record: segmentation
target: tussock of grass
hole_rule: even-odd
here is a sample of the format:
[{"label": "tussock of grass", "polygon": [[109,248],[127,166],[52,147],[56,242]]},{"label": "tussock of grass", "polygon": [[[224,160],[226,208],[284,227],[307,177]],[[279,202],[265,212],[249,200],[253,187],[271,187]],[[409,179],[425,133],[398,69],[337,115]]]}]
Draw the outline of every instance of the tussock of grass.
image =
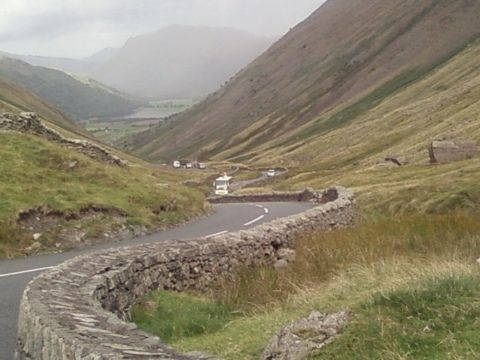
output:
[{"label": "tussock of grass", "polygon": [[150,294],[146,300],[135,307],[132,312],[132,316],[134,320],[143,330],[151,332],[169,342],[191,337],[210,334],[220,330],[230,321],[234,318],[232,311],[226,305],[185,294],[174,294],[163,291],[159,291]]},{"label": "tussock of grass", "polygon": [[232,278],[228,278],[212,295],[235,308],[248,312],[267,308],[287,300],[289,295],[297,293],[299,289],[314,287],[330,278],[339,271],[345,270],[355,266],[388,261],[395,259],[464,259],[471,261],[480,255],[480,224],[476,216],[465,213],[456,213],[443,215],[406,215],[395,217],[383,217],[368,220],[356,227],[324,233],[313,233],[302,236],[296,241],[296,261],[283,271],[277,271],[270,268],[243,269]]}]

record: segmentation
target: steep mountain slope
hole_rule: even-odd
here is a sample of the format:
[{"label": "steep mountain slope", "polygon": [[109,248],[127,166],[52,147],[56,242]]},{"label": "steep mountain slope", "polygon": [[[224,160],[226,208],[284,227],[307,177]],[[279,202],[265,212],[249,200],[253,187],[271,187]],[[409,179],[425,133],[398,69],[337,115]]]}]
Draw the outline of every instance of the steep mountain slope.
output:
[{"label": "steep mountain slope", "polygon": [[[197,190],[180,185],[185,175],[152,168],[137,159],[108,148],[102,144],[95,144],[95,140],[83,135],[81,130],[62,113],[35,95],[5,80],[0,77],[0,156],[0,258],[32,253],[52,249],[56,251],[83,246],[90,243],[104,241],[120,233],[124,236],[132,236],[145,227],[163,227],[182,221],[203,211],[203,195]],[[59,132],[66,138],[86,140],[93,146],[98,145],[128,161],[129,166],[121,167],[90,156],[91,152],[81,152],[70,143],[64,144],[33,132],[11,131],[3,115],[5,111],[12,113],[7,116],[9,121],[18,121],[19,117],[12,114],[24,111],[34,111],[41,115],[43,123]]]},{"label": "steep mountain slope", "polygon": [[0,58],[0,75],[9,80],[26,88],[56,106],[74,119],[85,119],[95,117],[99,117],[114,116],[128,114],[132,112],[141,105],[141,101],[136,101],[121,93],[97,82],[93,81],[82,81],[60,71],[36,66],[32,66],[22,61],[9,58]]},{"label": "steep mountain slope", "polygon": [[218,87],[267,48],[273,41],[272,39],[260,38],[242,31],[226,28],[191,27],[187,26],[171,26],[154,33],[140,36],[130,39],[109,61],[94,72],[93,77],[111,86],[136,95],[159,98],[189,98],[206,95]]},{"label": "steep mountain slope", "polygon": [[[259,154],[251,153],[252,161],[266,164],[277,163],[294,168],[289,178],[280,184],[280,188],[302,188],[306,186],[321,187],[340,183],[353,189],[363,205],[376,209],[401,210],[441,211],[452,208],[469,208],[480,209],[480,157],[445,165],[430,165],[427,145],[434,139],[474,140],[480,143],[480,39],[454,57],[444,65],[437,68],[424,78],[401,89],[373,108],[357,116],[355,120],[322,136],[314,137],[293,145],[280,145],[286,138],[280,138],[276,148],[268,144],[257,149]],[[386,168],[376,164],[390,154],[399,154],[408,158],[410,162],[409,166]],[[326,114],[325,119],[332,115]]]},{"label": "steep mountain slope", "polygon": [[31,111],[35,112],[55,126],[65,129],[73,133],[80,134],[84,136],[87,136],[86,132],[74,123],[64,114],[59,110],[31,92],[12,83],[0,75],[0,113],[7,112],[12,112]]},{"label": "steep mountain slope", "polygon": [[468,0],[367,0],[363,1],[329,0],[306,20],[296,27],[215,94],[164,126],[127,141],[126,146],[143,156],[155,159],[163,159],[194,154],[201,157],[232,158],[242,159],[251,158],[267,143],[272,148],[301,145],[310,138],[319,137],[335,129],[346,125],[403,87],[420,79],[457,53],[480,34],[480,23],[476,17],[480,12],[480,2]]}]

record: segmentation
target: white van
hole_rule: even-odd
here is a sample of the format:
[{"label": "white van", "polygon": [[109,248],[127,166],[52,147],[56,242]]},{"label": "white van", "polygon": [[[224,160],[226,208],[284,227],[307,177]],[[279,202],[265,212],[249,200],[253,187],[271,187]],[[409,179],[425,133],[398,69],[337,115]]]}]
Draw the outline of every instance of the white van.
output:
[{"label": "white van", "polygon": [[213,185],[214,185],[215,195],[229,195],[230,181],[233,178],[226,175],[228,174],[225,174],[225,175],[221,177],[216,179]]},{"label": "white van", "polygon": [[174,161],[173,163],[173,167],[176,168],[180,168],[181,166],[180,161]]}]

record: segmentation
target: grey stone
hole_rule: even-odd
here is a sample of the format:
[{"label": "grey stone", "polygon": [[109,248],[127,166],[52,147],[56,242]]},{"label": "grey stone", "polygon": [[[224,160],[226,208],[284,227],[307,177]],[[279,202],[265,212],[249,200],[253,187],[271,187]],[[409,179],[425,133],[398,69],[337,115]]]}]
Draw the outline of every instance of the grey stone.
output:
[{"label": "grey stone", "polygon": [[289,262],[284,259],[279,259],[281,260],[276,261],[274,265],[275,269],[282,269],[288,267]]},{"label": "grey stone", "polygon": [[264,352],[262,358],[264,360],[301,360],[317,354],[320,349],[332,342],[337,335],[341,332],[347,321],[349,316],[349,312],[345,310],[336,313],[327,315],[319,312],[312,312],[309,317],[290,324],[282,329],[271,339]]},{"label": "grey stone", "polygon": [[36,252],[41,249],[42,245],[40,242],[36,241],[33,244],[26,249],[28,253],[32,253]]},{"label": "grey stone", "polygon": [[478,147],[476,141],[455,141],[444,140],[440,141],[434,141],[430,144],[428,148],[430,157],[430,162],[433,164],[443,164],[452,162],[462,160],[468,159],[474,157],[478,152]]},{"label": "grey stone", "polygon": [[287,261],[287,262],[291,262],[295,261],[296,254],[295,250],[286,248],[282,248],[277,252],[277,256],[279,259],[283,259]]}]

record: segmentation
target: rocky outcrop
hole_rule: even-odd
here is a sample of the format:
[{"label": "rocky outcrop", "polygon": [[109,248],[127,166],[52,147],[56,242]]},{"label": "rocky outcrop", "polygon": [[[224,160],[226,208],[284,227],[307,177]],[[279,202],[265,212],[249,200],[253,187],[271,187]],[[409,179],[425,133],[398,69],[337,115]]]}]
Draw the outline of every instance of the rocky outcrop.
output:
[{"label": "rocky outcrop", "polygon": [[299,214],[266,223],[249,230],[226,234],[215,238],[200,238],[189,240],[175,240],[96,253],[76,258],[42,274],[30,283],[25,290],[20,307],[18,329],[17,360],[34,359],[93,359],[207,359],[202,355],[181,355],[166,346],[157,338],[137,329],[135,325],[128,323],[131,307],[149,291],[159,289],[178,291],[193,290],[206,290],[223,276],[233,273],[241,266],[273,265],[282,249],[294,248],[295,238],[299,233],[312,230],[321,231],[350,225],[354,219],[354,199],[350,192],[342,188],[336,188],[317,194],[319,198],[336,195],[335,199]]},{"label": "rocky outcrop", "polygon": [[107,150],[97,145],[86,140],[74,139],[67,139],[59,133],[43,124],[39,118],[35,113],[25,112],[18,115],[10,113],[5,113],[0,115],[0,130],[6,130],[32,134],[60,144],[67,147],[74,149],[94,159],[99,160],[114,165],[122,167],[126,167],[127,163]]},{"label": "rocky outcrop", "polygon": [[430,144],[428,148],[430,157],[430,162],[433,164],[443,164],[461,160],[470,159],[478,153],[478,147],[476,141],[457,141],[444,140],[440,141],[434,141]]},{"label": "rocky outcrop", "polygon": [[290,324],[278,332],[270,341],[263,354],[262,360],[301,360],[317,354],[322,348],[332,342],[335,338],[342,330],[348,320],[349,312],[344,310],[337,313],[331,314],[323,314],[319,312],[313,312],[306,318]]}]

